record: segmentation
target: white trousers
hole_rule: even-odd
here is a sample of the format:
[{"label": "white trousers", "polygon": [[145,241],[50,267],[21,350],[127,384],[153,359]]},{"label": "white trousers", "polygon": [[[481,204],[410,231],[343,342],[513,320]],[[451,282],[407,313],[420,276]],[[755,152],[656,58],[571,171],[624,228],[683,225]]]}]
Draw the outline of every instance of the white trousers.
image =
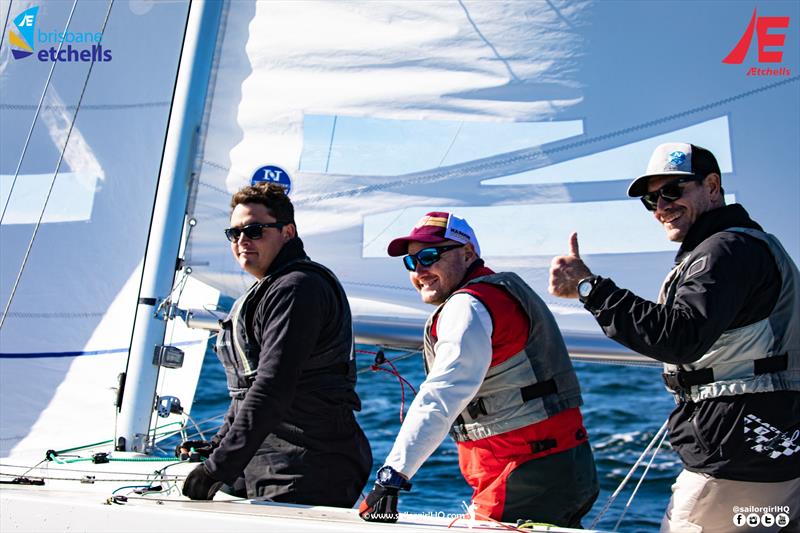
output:
[{"label": "white trousers", "polygon": [[714,478],[708,475],[682,470],[672,487],[672,496],[661,524],[661,533],[686,533],[785,532],[800,532],[800,478],[776,483],[745,482]]}]

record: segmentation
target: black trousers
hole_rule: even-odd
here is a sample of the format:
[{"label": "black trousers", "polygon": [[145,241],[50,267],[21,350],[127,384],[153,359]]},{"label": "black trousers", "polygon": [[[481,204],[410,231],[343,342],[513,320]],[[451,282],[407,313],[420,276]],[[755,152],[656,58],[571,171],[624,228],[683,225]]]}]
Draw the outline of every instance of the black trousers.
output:
[{"label": "black trousers", "polygon": [[307,430],[288,424],[282,424],[279,431],[268,436],[245,469],[243,476],[232,485],[224,487],[223,491],[236,496],[286,503],[329,506],[350,508],[357,502],[363,488],[372,472],[372,456],[369,443],[351,411],[338,413],[335,419],[319,420]]}]

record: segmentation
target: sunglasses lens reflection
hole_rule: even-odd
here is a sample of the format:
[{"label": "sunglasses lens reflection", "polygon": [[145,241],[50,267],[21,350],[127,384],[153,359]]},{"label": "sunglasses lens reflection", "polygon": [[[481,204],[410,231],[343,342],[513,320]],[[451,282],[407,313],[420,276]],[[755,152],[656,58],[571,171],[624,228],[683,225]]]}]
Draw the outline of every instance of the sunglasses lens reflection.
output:
[{"label": "sunglasses lens reflection", "polygon": [[655,191],[650,192],[642,196],[641,200],[647,209],[654,212],[657,208],[659,196],[668,202],[673,202],[681,198],[683,189],[680,185],[681,181],[677,183],[670,183]]},{"label": "sunglasses lens reflection", "polygon": [[430,249],[424,249],[417,253],[417,259],[421,264],[425,266],[429,266],[433,264],[438,260],[440,256],[438,251],[435,247]]},{"label": "sunglasses lens reflection", "polygon": [[261,238],[263,227],[259,224],[255,224],[253,225],[249,225],[242,228],[243,233],[250,239],[255,240]]}]

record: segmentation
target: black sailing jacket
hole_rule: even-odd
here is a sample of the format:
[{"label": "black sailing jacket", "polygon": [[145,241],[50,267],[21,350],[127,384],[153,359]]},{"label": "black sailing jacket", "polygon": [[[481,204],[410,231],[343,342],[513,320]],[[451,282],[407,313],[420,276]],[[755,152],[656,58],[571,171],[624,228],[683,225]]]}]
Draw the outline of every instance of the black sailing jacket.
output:
[{"label": "black sailing jacket", "polygon": [[[781,277],[771,253],[764,243],[747,235],[724,231],[733,227],[761,229],[740,204],[734,204],[703,213],[688,232],[676,257],[676,265],[688,253],[694,251],[696,257],[707,256],[705,269],[681,280],[673,306],[659,305],[618,287],[609,279],[600,279],[585,306],[593,314],[607,336],[639,353],[666,363],[683,364],[699,360],[724,331],[752,324],[769,316],[777,300],[781,286]],[[688,470],[727,479],[768,482],[789,480],[800,476],[800,438],[791,439],[800,428],[800,393],[783,391],[708,399],[698,402],[680,402],[670,416],[670,440]],[[754,416],[764,425],[761,429],[777,436],[775,449],[757,450],[746,439],[745,418],[748,414]]]},{"label": "black sailing jacket", "polygon": [[[355,371],[352,360],[352,329],[349,305],[338,283],[319,269],[302,267],[306,258],[301,239],[294,238],[283,246],[266,275],[273,276],[269,283],[253,293],[259,301],[249,302],[245,318],[257,356],[255,375],[244,393],[233,397],[223,425],[212,441],[217,446],[205,464],[211,475],[241,491],[243,484],[249,498],[260,497],[283,502],[351,507],[371,472],[372,460],[369,444],[352,412],[361,408],[355,389]],[[227,341],[217,345],[218,356],[226,367],[243,364]],[[221,337],[234,333],[222,331]]]}]

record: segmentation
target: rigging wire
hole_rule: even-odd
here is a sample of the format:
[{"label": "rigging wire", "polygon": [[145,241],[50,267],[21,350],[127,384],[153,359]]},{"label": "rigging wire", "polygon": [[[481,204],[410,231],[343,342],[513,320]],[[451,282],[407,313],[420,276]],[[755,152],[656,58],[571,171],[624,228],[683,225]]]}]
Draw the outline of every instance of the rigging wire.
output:
[{"label": "rigging wire", "polygon": [[332,127],[327,156],[325,168],[325,173],[328,173],[332,149],[333,144],[335,135],[337,120],[338,116],[334,115]]},{"label": "rigging wire", "polygon": [[[33,131],[42,108],[43,102],[51,81],[57,61],[53,61],[50,69],[32,121],[22,149],[6,200],[0,218],[0,225],[4,219],[25,156],[32,136]],[[66,35],[76,8],[78,0],[74,0],[64,30],[64,34]],[[62,158],[67,145],[69,138],[69,133],[62,152]],[[61,40],[58,46],[59,53],[65,41]],[[4,26],[3,35],[5,34],[5,24]],[[91,72],[91,64],[88,71]],[[11,7],[9,1],[9,12]],[[6,317],[4,312],[3,319]],[[0,321],[0,326],[2,325],[2,321]]]},{"label": "rigging wire", "polygon": [[653,438],[639,457],[629,471],[616,490],[612,493],[599,513],[594,519],[588,529],[595,529],[598,522],[606,513],[610,507],[624,488],[634,472],[655,443],[661,437],[663,442],[662,434],[666,435],[667,432],[668,418],[662,425]]},{"label": "rigging wire", "polygon": [[449,154],[457,139],[461,131],[465,121],[460,121],[457,130],[454,135],[449,146],[448,146],[437,167],[441,167],[445,160]]},{"label": "rigging wire", "polygon": [[10,20],[10,16],[12,0],[9,0],[7,12],[3,24],[2,35],[0,38],[0,52],[2,49],[2,45],[5,41],[5,37],[6,29]]},{"label": "rigging wire", "polygon": [[652,464],[659,452],[668,433],[667,431],[664,431],[658,444],[654,450],[649,462],[648,463],[635,487],[632,492],[616,524],[614,528],[615,532],[618,529],[630,506],[634,499]]},{"label": "rigging wire", "polygon": [[[85,95],[89,80],[95,63],[93,61],[89,67],[78,100],[77,105],[68,129],[65,141],[58,160],[43,207],[38,220],[35,226],[21,265],[2,316],[0,319],[0,329],[2,328],[17,290],[23,273],[28,261],[33,244],[42,222],[51,195],[67,149],[77,116],[83,99]],[[101,41],[109,19],[114,0],[109,0],[108,8],[100,31],[101,37]],[[76,0],[73,6],[73,12],[77,2]],[[26,140],[26,147],[29,141]]]}]

